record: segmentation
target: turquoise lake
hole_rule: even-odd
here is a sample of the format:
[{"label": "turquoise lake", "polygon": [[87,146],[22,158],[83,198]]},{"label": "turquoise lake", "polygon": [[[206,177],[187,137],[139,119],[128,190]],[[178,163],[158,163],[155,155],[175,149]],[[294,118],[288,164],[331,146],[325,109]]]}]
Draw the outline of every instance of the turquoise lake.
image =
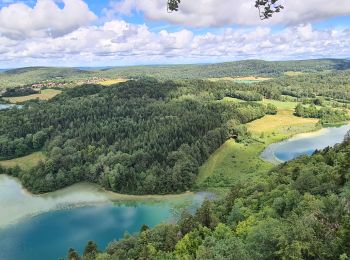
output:
[{"label": "turquoise lake", "polygon": [[186,196],[186,198],[161,201],[139,202],[112,202],[106,193],[91,185],[81,184],[54,193],[41,196],[33,196],[24,191],[19,183],[14,179],[7,176],[0,176],[0,260],[47,260],[65,258],[69,248],[73,247],[81,253],[89,240],[94,240],[98,245],[100,249],[105,249],[109,242],[123,237],[126,232],[131,234],[139,231],[142,225],[145,224],[151,227],[163,222],[173,222],[182,207],[192,210],[200,206],[205,197],[213,195],[206,193],[200,193]]},{"label": "turquoise lake", "polygon": [[285,141],[280,142],[272,144],[265,149],[261,155],[264,160],[269,161],[276,164],[294,159],[302,155],[309,155],[313,154],[316,150],[320,150],[327,147],[331,147],[343,141],[345,136],[350,129],[350,124],[341,126],[325,128],[319,131],[313,133],[305,134],[298,135]]}]

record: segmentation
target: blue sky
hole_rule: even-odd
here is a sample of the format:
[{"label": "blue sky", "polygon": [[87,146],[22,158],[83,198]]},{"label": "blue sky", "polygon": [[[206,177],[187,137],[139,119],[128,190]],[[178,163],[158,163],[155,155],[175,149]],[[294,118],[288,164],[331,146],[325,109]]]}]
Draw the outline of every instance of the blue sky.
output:
[{"label": "blue sky", "polygon": [[40,65],[51,66],[114,66],[148,64],[198,63],[217,62],[247,59],[279,60],[321,58],[341,58],[350,57],[350,1],[340,0],[280,0],[285,7],[283,12],[266,21],[260,20],[253,0],[183,0],[178,13],[166,13],[166,0],[30,0],[23,1],[9,0],[0,0],[0,68]]}]

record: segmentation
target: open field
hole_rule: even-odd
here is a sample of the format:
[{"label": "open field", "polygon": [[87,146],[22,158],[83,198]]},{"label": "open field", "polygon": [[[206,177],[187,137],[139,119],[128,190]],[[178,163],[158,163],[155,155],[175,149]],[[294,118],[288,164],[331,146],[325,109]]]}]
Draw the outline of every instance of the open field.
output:
[{"label": "open field", "polygon": [[298,76],[306,74],[303,72],[292,71],[288,71],[284,73],[284,75],[293,77],[294,76]]},{"label": "open field", "polygon": [[211,78],[207,79],[214,82],[221,81],[233,81],[237,82],[248,83],[264,81],[271,80],[271,78],[263,77],[258,77],[251,76],[247,77],[229,77]]},{"label": "open field", "polygon": [[299,133],[310,132],[318,129],[318,119],[310,119],[294,117],[292,108],[296,105],[292,102],[282,102],[267,100],[266,103],[274,103],[279,109],[277,115],[268,115],[260,119],[247,124],[248,130],[253,134],[252,139],[255,140],[248,144],[241,143],[237,143],[233,140],[228,140],[208,159],[200,169],[196,184],[200,188],[218,189],[218,190],[229,187],[238,182],[245,181],[253,176],[257,176],[261,173],[266,172],[275,167],[271,164],[264,161],[259,157],[261,153],[269,144],[283,140]]},{"label": "open field", "polygon": [[29,96],[11,97],[5,98],[3,99],[11,103],[19,103],[24,102],[30,100],[36,99],[45,100],[49,100],[51,99],[62,92],[62,91],[54,89],[45,89],[41,91],[42,92],[38,94],[28,95]]},{"label": "open field", "polygon": [[236,103],[241,102],[247,102],[241,99],[229,97],[224,97],[223,99],[218,102],[232,102]]},{"label": "open field", "polygon": [[110,86],[115,84],[122,83],[128,81],[128,79],[124,79],[120,78],[121,79],[112,79],[100,82],[99,84],[103,86]]},{"label": "open field", "polygon": [[259,156],[260,152],[264,149],[265,145],[257,142],[253,144],[246,145],[241,143],[237,143],[233,140],[228,140],[214,153],[200,169],[197,181],[198,187],[209,188],[229,187],[235,183],[246,180],[253,175],[265,172],[272,168],[272,164],[263,161]]},{"label": "open field", "polygon": [[17,166],[18,165],[21,169],[26,170],[30,169],[36,166],[39,162],[40,161],[45,159],[45,157],[43,153],[41,152],[36,152],[27,156],[9,160],[0,161],[0,165],[3,167],[8,168],[12,168]]},{"label": "open field", "polygon": [[314,127],[319,121],[318,119],[308,118],[303,118],[297,117],[293,115],[293,111],[289,110],[279,110],[277,115],[268,115],[260,119],[254,121],[248,124],[247,123],[248,130],[254,134],[269,133],[275,132],[276,133],[284,133],[295,132],[291,129],[295,128],[298,129],[296,132],[300,132],[299,128],[310,127]]},{"label": "open field", "polygon": [[285,102],[274,100],[269,99],[265,99],[262,101],[257,102],[266,105],[270,103],[276,106],[278,110],[294,110],[298,103],[296,102]]}]

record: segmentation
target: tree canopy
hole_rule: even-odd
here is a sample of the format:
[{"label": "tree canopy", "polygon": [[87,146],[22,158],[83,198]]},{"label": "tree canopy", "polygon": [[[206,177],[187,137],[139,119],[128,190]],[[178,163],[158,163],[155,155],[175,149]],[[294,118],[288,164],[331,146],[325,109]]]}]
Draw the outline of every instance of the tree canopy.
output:
[{"label": "tree canopy", "polygon": [[[266,173],[248,182],[235,185],[225,198],[214,201],[205,201],[194,215],[184,211],[177,224],[161,224],[152,229],[146,229],[137,234],[110,243],[105,253],[97,253],[96,258],[105,260],[120,259],[229,259],[237,260],[272,259],[349,259],[350,253],[350,191],[349,186],[350,178],[349,166],[350,144],[348,139],[336,147],[317,152],[310,157],[305,156],[281,165]],[[73,260],[75,250],[69,252]],[[82,260],[91,260],[84,255]],[[87,248],[91,247],[92,242],[88,242]]]}]

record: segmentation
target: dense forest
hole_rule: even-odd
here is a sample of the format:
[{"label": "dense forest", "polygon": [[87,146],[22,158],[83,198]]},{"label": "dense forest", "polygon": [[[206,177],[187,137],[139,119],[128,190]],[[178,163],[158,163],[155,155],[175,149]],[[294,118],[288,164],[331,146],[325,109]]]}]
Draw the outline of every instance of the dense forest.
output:
[{"label": "dense forest", "polygon": [[121,67],[91,70],[87,70],[72,68],[53,68],[43,67],[25,68],[9,70],[0,74],[0,88],[15,87],[48,81],[59,82],[73,82],[81,79],[85,79],[94,77],[109,78],[113,78],[120,77],[133,79],[147,77],[151,75],[158,79],[170,79],[174,80],[183,79],[192,79],[215,78],[225,77],[256,76],[277,77],[282,76],[287,72],[293,72],[316,73],[327,71],[334,72],[344,71],[350,68],[350,61],[339,59],[320,59],[316,60],[286,61],[271,61],[253,60],[230,62],[214,64],[192,65],[178,65]]},{"label": "dense forest", "polygon": [[314,104],[310,106],[304,106],[300,104],[298,104],[295,109],[295,115],[300,117],[309,118],[318,118],[320,119],[322,123],[333,123],[344,122],[350,119],[349,118],[348,110],[342,109],[333,109],[328,107],[324,108],[323,107],[319,109]]},{"label": "dense forest", "polygon": [[205,81],[196,81],[177,83],[169,81],[161,82],[150,78],[138,81],[130,81],[116,86],[104,87],[97,85],[86,85],[67,90],[50,101],[28,101],[22,109],[11,109],[0,112],[0,158],[9,159],[26,155],[35,151],[43,150],[47,156],[46,160],[30,171],[22,171],[17,168],[8,170],[9,173],[20,178],[25,187],[36,194],[55,190],[82,181],[98,183],[107,189],[122,193],[143,194],[181,192],[190,189],[194,182],[200,165],[219,147],[230,137],[241,139],[247,130],[241,125],[262,117],[267,113],[276,114],[276,108],[271,105],[267,106],[253,102],[238,102],[234,103],[220,102],[227,90],[239,84],[213,83]]},{"label": "dense forest", "polygon": [[350,101],[350,73],[349,69],[344,71],[323,72],[319,73],[309,73],[303,74],[293,77],[279,77],[274,80],[264,83],[270,85],[281,90],[282,94],[299,98],[314,98],[317,96],[321,96],[327,99],[331,99],[341,101],[346,103]]},{"label": "dense forest", "polygon": [[[146,225],[142,227],[139,234],[133,235],[126,235],[124,239],[110,243],[105,252],[99,252],[95,243],[90,240],[81,259],[85,260],[96,259],[100,260],[119,259],[235,259],[239,260],[250,259],[349,259],[350,251],[350,136],[349,133],[343,144],[314,153],[311,157],[305,156],[281,165],[261,176],[257,176],[253,181],[235,185],[226,197],[217,201],[205,201],[193,216],[187,212],[183,212],[177,224],[161,224],[150,230]],[[75,249],[69,249],[67,259],[71,260],[80,258]]]},{"label": "dense forest", "polygon": [[39,91],[32,89],[34,88],[28,87],[23,87],[19,88],[12,88],[6,89],[2,95],[2,97],[14,97],[25,96],[39,93]]},{"label": "dense forest", "polygon": [[[253,84],[243,84],[230,81],[184,80],[171,81],[146,78],[108,87],[97,85],[85,85],[67,89],[60,95],[49,101],[27,101],[22,109],[11,109],[0,113],[0,159],[10,159],[23,156],[39,150],[43,150],[48,159],[29,172],[22,171],[17,168],[9,170],[9,173],[20,178],[25,186],[34,193],[49,192],[82,181],[98,183],[107,189],[122,193],[143,194],[179,192],[189,190],[195,181],[199,168],[208,157],[229,138],[236,138],[239,142],[247,136],[244,124],[262,117],[266,114],[277,114],[277,108],[271,104],[263,105],[254,101],[260,101],[264,98],[285,101],[300,101],[295,111],[296,116],[319,118],[322,123],[335,123],[345,121],[350,117],[344,108],[350,108],[347,102],[338,102],[333,99],[347,100],[350,93],[348,83],[350,72],[338,72],[322,73],[289,77],[283,76],[277,79]],[[220,102],[224,97],[234,97],[242,102]]]}]

